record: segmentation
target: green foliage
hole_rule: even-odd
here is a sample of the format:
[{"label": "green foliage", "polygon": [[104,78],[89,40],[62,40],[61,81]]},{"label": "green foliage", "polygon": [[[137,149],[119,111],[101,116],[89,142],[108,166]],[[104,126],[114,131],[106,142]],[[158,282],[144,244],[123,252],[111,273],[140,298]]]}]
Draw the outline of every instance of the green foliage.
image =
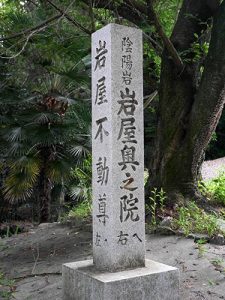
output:
[{"label": "green foliage", "polygon": [[143,53],[145,58],[144,71],[144,78],[150,76],[157,79],[159,82],[161,67],[161,57],[155,53],[155,51],[151,48],[147,42],[144,43]]},{"label": "green foliage", "polygon": [[[0,97],[0,136],[1,140],[0,159],[3,171],[7,169],[3,184],[4,199],[11,203],[16,203],[30,199],[37,200],[43,192],[41,188],[44,181],[49,183],[50,190],[45,190],[46,194],[50,193],[53,201],[60,200],[61,195],[71,192],[71,188],[77,181],[75,174],[83,170],[83,160],[89,155],[91,147],[90,136],[91,115],[90,110],[90,48],[91,38],[66,18],[61,17],[39,30],[22,35],[2,42],[0,52],[0,78],[1,82]],[[8,1],[1,1],[0,23],[1,37],[7,37],[34,27],[44,22],[57,14],[55,9],[43,1],[31,3],[27,1]],[[85,10],[77,3],[66,0],[54,4],[62,8],[82,25],[88,28],[90,24],[89,11]]]},{"label": "green foliage", "polygon": [[[44,166],[46,175],[53,184],[66,184],[73,178],[72,167],[81,162],[82,157],[85,157],[90,150],[89,130],[90,120],[90,115],[87,105],[85,109],[83,103],[71,105],[63,117],[56,112],[38,108],[40,107],[38,102],[26,110],[17,114],[17,119],[16,124],[6,124],[0,133],[2,134],[2,139],[6,144],[4,156],[6,164],[10,167],[9,172],[4,184],[4,189],[5,197],[11,201],[20,200],[25,200],[31,196]],[[87,120],[88,124],[84,125]]]},{"label": "green foliage", "polygon": [[69,194],[73,200],[80,201],[85,201],[89,203],[91,202],[92,198],[92,192],[91,188],[92,180],[92,165],[91,156],[89,155],[83,162],[83,163],[81,167],[77,167],[72,171],[73,181],[69,187]]},{"label": "green foliage", "polygon": [[85,218],[91,215],[92,192],[92,164],[91,155],[89,154],[86,159],[84,159],[81,166],[77,167],[72,170],[72,179],[71,183],[67,186],[69,196],[71,197],[73,203],[75,202],[76,204],[69,208],[69,210],[60,217],[60,221],[65,222],[66,220],[78,217],[81,218]]},{"label": "green foliage", "polygon": [[165,192],[164,192],[162,188],[161,188],[158,193],[159,206],[161,211],[163,212],[164,211],[165,201],[167,197]]},{"label": "green foliage", "polygon": [[[0,273],[0,297],[3,299],[7,299],[9,300],[11,298],[12,292],[14,288],[15,281],[10,279],[7,279],[1,271]],[[1,291],[1,287],[6,288],[8,289],[6,290]]]},{"label": "green foliage", "polygon": [[210,262],[215,266],[220,266],[224,264],[224,262],[223,258],[217,258],[215,259],[214,259]]},{"label": "green foliage", "polygon": [[149,198],[149,204],[146,204],[145,207],[147,215],[149,212],[151,215],[151,224],[154,228],[157,224],[157,212],[159,209],[162,214],[164,210],[164,206],[166,198],[166,194],[163,190],[162,187],[158,192],[158,189],[157,188],[153,188],[153,189],[151,192],[152,195]]},{"label": "green foliage", "polygon": [[208,181],[200,182],[199,185],[200,190],[202,194],[212,201],[221,204],[225,206],[225,172],[221,172],[219,176],[218,177]]},{"label": "green foliage", "polygon": [[84,201],[75,206],[70,210],[68,214],[68,218],[72,218],[76,217],[85,218],[91,215],[91,206],[90,202],[86,201]]},{"label": "green foliage", "polygon": [[11,291],[0,291],[0,295],[2,298],[3,299],[10,300],[12,292],[11,294]]},{"label": "green foliage", "polygon": [[63,214],[59,216],[59,220],[61,223],[65,223],[69,220],[78,219],[82,220],[90,216],[91,216],[92,208],[91,202],[86,200],[85,200],[81,202],[79,202],[73,206],[72,207],[68,205],[67,207],[67,211],[63,213]]},{"label": "green foliage", "polygon": [[[45,171],[45,175],[51,182],[53,195],[57,187],[69,194],[73,201],[90,201],[91,195],[90,138],[90,100],[90,79],[90,70],[91,64],[90,51],[91,37],[85,33],[63,16],[30,35],[24,35],[3,41],[1,45],[0,72],[1,87],[0,94],[0,115],[1,159],[4,163],[2,169],[7,168],[8,172],[3,188],[5,198],[12,202],[30,199],[39,189],[41,174]],[[56,10],[43,1],[33,1],[34,5],[28,1],[10,0],[1,0],[0,23],[1,37],[6,37],[38,25],[56,14]],[[81,1],[74,1],[64,0],[54,2],[60,7],[73,19],[89,30],[101,28],[105,23],[113,21],[117,18],[117,13],[103,8],[99,9],[93,8],[94,22],[90,17],[91,13]],[[161,69],[161,53],[156,53],[149,41],[144,40],[144,86],[147,95],[158,89]],[[182,1],[177,0],[154,1],[154,7],[167,35],[170,36],[180,8]],[[201,36],[195,36],[196,39],[188,53],[182,53],[183,57],[197,63],[208,52],[208,44],[201,41]],[[147,125],[145,117],[145,132],[148,146],[155,136],[157,119],[156,108],[147,107],[145,111],[150,119]],[[164,193],[152,191],[152,205],[146,208],[154,215],[159,207],[163,208],[165,197]],[[162,44],[153,25],[149,26],[149,22],[144,15],[140,26],[147,35],[153,38],[161,49]],[[43,102],[47,95],[57,99],[59,105],[69,105],[64,114],[57,108],[44,107]],[[114,4],[115,8],[124,1],[117,0]],[[128,21],[122,20],[123,24],[131,25]],[[155,83],[152,88],[151,82]],[[187,16],[191,18],[196,16]]]},{"label": "green foliage", "polygon": [[181,4],[182,1],[178,0],[166,0],[162,1],[156,1],[155,8],[155,9],[158,14],[160,18],[161,23],[168,37],[169,36],[170,36],[178,15]]},{"label": "green foliage", "polygon": [[2,238],[0,241],[0,251],[3,251],[9,248],[9,246],[7,246],[5,242],[3,242]]},{"label": "green foliage", "polygon": [[144,186],[146,184],[149,176],[148,170],[146,168],[144,171]]},{"label": "green foliage", "polygon": [[[196,39],[192,44],[191,48],[187,50],[180,53],[181,56],[184,62],[189,63],[198,63],[202,61],[206,56],[208,52],[209,46],[209,42],[203,41],[201,41],[201,37],[200,37],[196,34],[194,34],[194,35]],[[202,73],[202,69],[200,67],[200,74]]]},{"label": "green foliage", "polygon": [[11,286],[15,283],[15,281],[10,279],[7,279],[4,275],[4,274],[0,272],[0,285]]},{"label": "green foliage", "polygon": [[186,236],[190,234],[191,233],[203,233],[207,234],[211,237],[218,233],[220,233],[220,230],[217,224],[217,221],[216,216],[211,215],[206,213],[203,209],[200,209],[194,202],[190,202],[184,207],[179,207],[177,211],[177,219],[174,220],[173,225],[175,229],[179,229],[183,231]]},{"label": "green foliage", "polygon": [[209,47],[209,43],[208,42],[198,43],[200,42],[195,42],[195,44],[194,42],[192,46],[192,50],[194,54],[194,56],[193,61],[196,62],[201,61],[199,60],[203,58],[202,57],[206,56],[208,52]]},{"label": "green foliage", "polygon": [[207,243],[207,240],[203,238],[201,239],[200,239],[196,241],[199,253],[198,252],[198,256],[199,258],[203,257],[206,252],[206,249],[204,245]]}]

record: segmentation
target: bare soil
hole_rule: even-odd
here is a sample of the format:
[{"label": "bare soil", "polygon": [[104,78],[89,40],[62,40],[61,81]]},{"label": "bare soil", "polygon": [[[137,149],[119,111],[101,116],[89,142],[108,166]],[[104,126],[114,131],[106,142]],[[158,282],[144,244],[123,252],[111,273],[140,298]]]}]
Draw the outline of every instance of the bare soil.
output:
[{"label": "bare soil", "polygon": [[[22,233],[8,238],[0,239],[0,272],[4,273],[5,278],[16,280],[10,288],[0,284],[0,291],[11,292],[11,297],[8,298],[0,296],[0,300],[6,299],[27,300],[62,300],[62,279],[61,274],[62,264],[69,262],[80,260],[90,259],[92,255],[92,240],[91,223],[86,223],[69,226],[56,223],[48,224],[42,224],[38,226],[30,228],[28,232]],[[152,259],[179,268],[181,280],[181,300],[225,299],[225,246],[219,246],[208,244],[198,246],[193,240],[175,236],[164,236],[158,235],[146,235],[146,258]],[[212,179],[225,169],[225,158],[221,158],[216,160],[204,162],[202,169],[202,176],[204,180]]]},{"label": "bare soil", "polygon": [[225,157],[224,157],[213,160],[205,161],[202,166],[202,176],[203,180],[209,180],[218,176],[220,172],[224,172],[225,170]]},{"label": "bare soil", "polygon": [[[0,240],[0,270],[4,273],[7,278],[15,279],[15,282],[11,288],[13,292],[10,299],[25,300],[57,300],[62,299],[62,287],[61,268],[63,263],[92,258],[92,241],[91,224],[84,224],[79,227],[71,227],[55,223],[52,224],[43,224],[24,233]],[[181,277],[181,299],[187,300],[218,299],[225,299],[225,247],[208,244],[199,247],[193,240],[175,236],[146,235],[146,257],[179,268]],[[0,286],[0,290],[4,288]]]}]

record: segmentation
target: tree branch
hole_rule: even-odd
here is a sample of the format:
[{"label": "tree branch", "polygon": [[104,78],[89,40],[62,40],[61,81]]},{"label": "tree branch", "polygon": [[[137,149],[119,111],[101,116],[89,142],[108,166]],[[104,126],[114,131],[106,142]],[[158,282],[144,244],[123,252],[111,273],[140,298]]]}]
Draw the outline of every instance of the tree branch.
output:
[{"label": "tree branch", "polygon": [[142,14],[146,15],[146,17],[148,13],[147,8],[146,6],[141,4],[134,0],[125,0],[124,2],[131,5],[133,7],[137,10]]},{"label": "tree branch", "polygon": [[96,29],[95,24],[95,19],[93,10],[92,1],[93,0],[89,0],[89,4],[90,2],[89,7],[89,13],[91,20],[92,32],[95,32]]},{"label": "tree branch", "polygon": [[67,13],[57,6],[51,1],[50,0],[46,0],[47,2],[48,3],[63,15],[64,15],[67,20],[70,21],[70,22],[81,30],[89,35],[93,34],[92,33],[92,31],[91,31],[86,28],[81,24],[79,23],[74,19],[70,17]]},{"label": "tree branch", "polygon": [[163,49],[162,48],[152,37],[144,32],[143,33],[144,38],[145,38],[150,41],[152,47],[160,57],[162,54]]},{"label": "tree branch", "polygon": [[[129,4],[124,1],[118,4],[117,1],[102,0],[94,1],[96,0],[91,0],[93,8],[94,7],[99,8],[108,9],[112,11],[115,11],[115,5],[119,15],[125,19],[126,19],[134,24],[138,25],[143,21],[143,17],[140,15],[144,13],[142,11],[142,13],[136,9],[131,9],[131,3],[129,3]],[[81,1],[87,5],[89,5],[89,0],[83,0]]]},{"label": "tree branch", "polygon": [[166,35],[155,12],[151,0],[147,0],[148,12],[149,18],[152,18],[157,32],[162,40],[164,45],[167,50],[169,54],[172,58],[175,64],[178,68],[179,70],[183,70],[184,66],[182,60],[179,55],[174,46],[170,40]]},{"label": "tree branch", "polygon": [[[147,10],[145,6],[137,3],[137,1],[131,0],[126,0],[118,6],[117,7],[117,12],[122,18],[126,19],[137,26],[141,23],[147,21],[144,17],[144,15],[147,15]],[[102,8],[111,10],[113,12],[115,9],[115,4],[108,0],[100,0],[96,3],[95,4],[93,0],[84,0],[82,1],[86,8],[89,9],[90,1],[93,7],[94,6],[97,8]],[[161,56],[162,52],[162,47],[149,35],[144,32],[143,33],[144,37],[150,42],[151,47],[155,50],[157,54]],[[107,25],[109,23],[104,20],[100,16],[95,13],[94,12],[94,17],[100,21],[103,25]]]},{"label": "tree branch", "polygon": [[30,32],[28,36],[27,35],[26,40],[20,51],[15,54],[11,56],[0,56],[0,58],[6,59],[11,60],[9,59],[14,59],[20,55],[25,49],[31,37],[35,34],[43,29],[44,28],[40,28],[36,30]]},{"label": "tree branch", "polygon": [[54,16],[43,22],[36,26],[25,30],[20,32],[7,37],[1,38],[0,37],[0,41],[5,41],[16,38],[21,36],[26,35],[34,31],[38,31],[44,28],[50,23],[58,19],[62,16],[62,13],[59,14]]}]

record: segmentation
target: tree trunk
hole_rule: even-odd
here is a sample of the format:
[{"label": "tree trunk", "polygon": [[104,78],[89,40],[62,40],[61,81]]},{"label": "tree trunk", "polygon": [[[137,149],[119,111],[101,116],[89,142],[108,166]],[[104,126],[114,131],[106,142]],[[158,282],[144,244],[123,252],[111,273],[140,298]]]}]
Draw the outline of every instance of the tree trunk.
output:
[{"label": "tree trunk", "polygon": [[50,214],[51,196],[51,185],[49,179],[45,177],[44,173],[40,174],[39,195],[40,215],[40,223],[50,222]]},{"label": "tree trunk", "polygon": [[[197,181],[199,178],[199,170],[204,158],[204,153],[218,122],[223,108],[225,97],[225,52],[222,50],[225,49],[225,1],[219,6],[219,1],[191,0],[185,0],[172,34],[171,40],[179,53],[186,53],[182,60],[190,61],[185,66],[184,70],[179,72],[165,50],[163,55],[159,96],[159,109],[157,133],[154,155],[149,168],[150,174],[148,187],[161,187],[167,192],[171,205],[175,204],[180,196],[194,199],[200,197],[197,185]],[[198,73],[198,64],[191,62],[194,55],[192,48],[192,44],[196,39],[194,34],[200,35],[205,26],[204,24],[214,14],[214,23],[212,31],[209,51],[205,62],[203,75],[199,87],[196,80]]]},{"label": "tree trunk", "polygon": [[39,206],[40,212],[39,219],[40,223],[50,222],[51,215],[50,211],[51,207],[51,187],[52,189],[51,182],[47,175],[47,165],[50,154],[50,149],[45,148],[41,150],[43,152],[41,156],[43,157],[43,166],[40,173],[38,189],[39,193],[38,197],[39,201]]},{"label": "tree trunk", "polygon": [[[1,171],[0,174],[0,222],[6,221],[10,219],[11,211],[12,207],[9,202],[9,201],[4,198],[3,191],[2,193],[4,183],[6,178],[8,174],[9,169],[8,167],[4,166]],[[5,164],[5,162],[2,161],[0,162]]]}]

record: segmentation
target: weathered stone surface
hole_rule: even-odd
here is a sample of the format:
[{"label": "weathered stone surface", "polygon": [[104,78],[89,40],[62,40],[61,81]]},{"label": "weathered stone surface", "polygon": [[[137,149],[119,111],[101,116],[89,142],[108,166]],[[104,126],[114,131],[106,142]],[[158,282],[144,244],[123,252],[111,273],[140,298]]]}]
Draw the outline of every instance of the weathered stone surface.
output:
[{"label": "weathered stone surface", "polygon": [[63,284],[64,296],[63,300],[179,300],[179,273],[178,269],[159,263],[150,260],[146,260],[146,267],[112,273],[102,272],[95,269],[91,260],[83,261],[66,264],[63,267]]},{"label": "weathered stone surface", "polygon": [[217,234],[217,235],[213,237],[210,239],[210,243],[217,245],[225,245],[225,239],[223,235],[221,234]]},{"label": "weathered stone surface", "polygon": [[173,217],[168,216],[166,217],[160,222],[160,226],[164,227],[164,226],[172,228],[173,221]]},{"label": "weathered stone surface", "polygon": [[162,235],[174,235],[176,234],[176,230],[175,232],[171,227],[167,226],[159,226],[156,228],[156,232]]},{"label": "weathered stone surface", "polygon": [[194,233],[192,233],[188,235],[188,238],[194,239],[194,243],[195,241],[196,243],[201,240],[204,241],[205,241],[205,243],[209,242],[210,241],[210,237],[206,234]]},{"label": "weathered stone surface", "polygon": [[218,219],[217,222],[217,224],[220,229],[220,230],[225,232],[225,220],[221,219]]},{"label": "weathered stone surface", "polygon": [[63,265],[63,300],[175,300],[179,299],[179,270],[153,261],[145,260],[145,225],[144,200],[143,107],[142,50],[142,32],[137,29],[114,24],[110,24],[93,34],[92,39],[92,131],[93,217],[93,261],[82,261]]},{"label": "weathered stone surface", "polygon": [[142,33],[139,29],[114,24],[110,24],[93,34],[92,39],[92,142],[93,168],[93,257],[96,267],[102,270],[114,271],[127,268],[144,266],[145,258],[145,231],[144,208],[144,186],[143,121],[142,42]]}]

